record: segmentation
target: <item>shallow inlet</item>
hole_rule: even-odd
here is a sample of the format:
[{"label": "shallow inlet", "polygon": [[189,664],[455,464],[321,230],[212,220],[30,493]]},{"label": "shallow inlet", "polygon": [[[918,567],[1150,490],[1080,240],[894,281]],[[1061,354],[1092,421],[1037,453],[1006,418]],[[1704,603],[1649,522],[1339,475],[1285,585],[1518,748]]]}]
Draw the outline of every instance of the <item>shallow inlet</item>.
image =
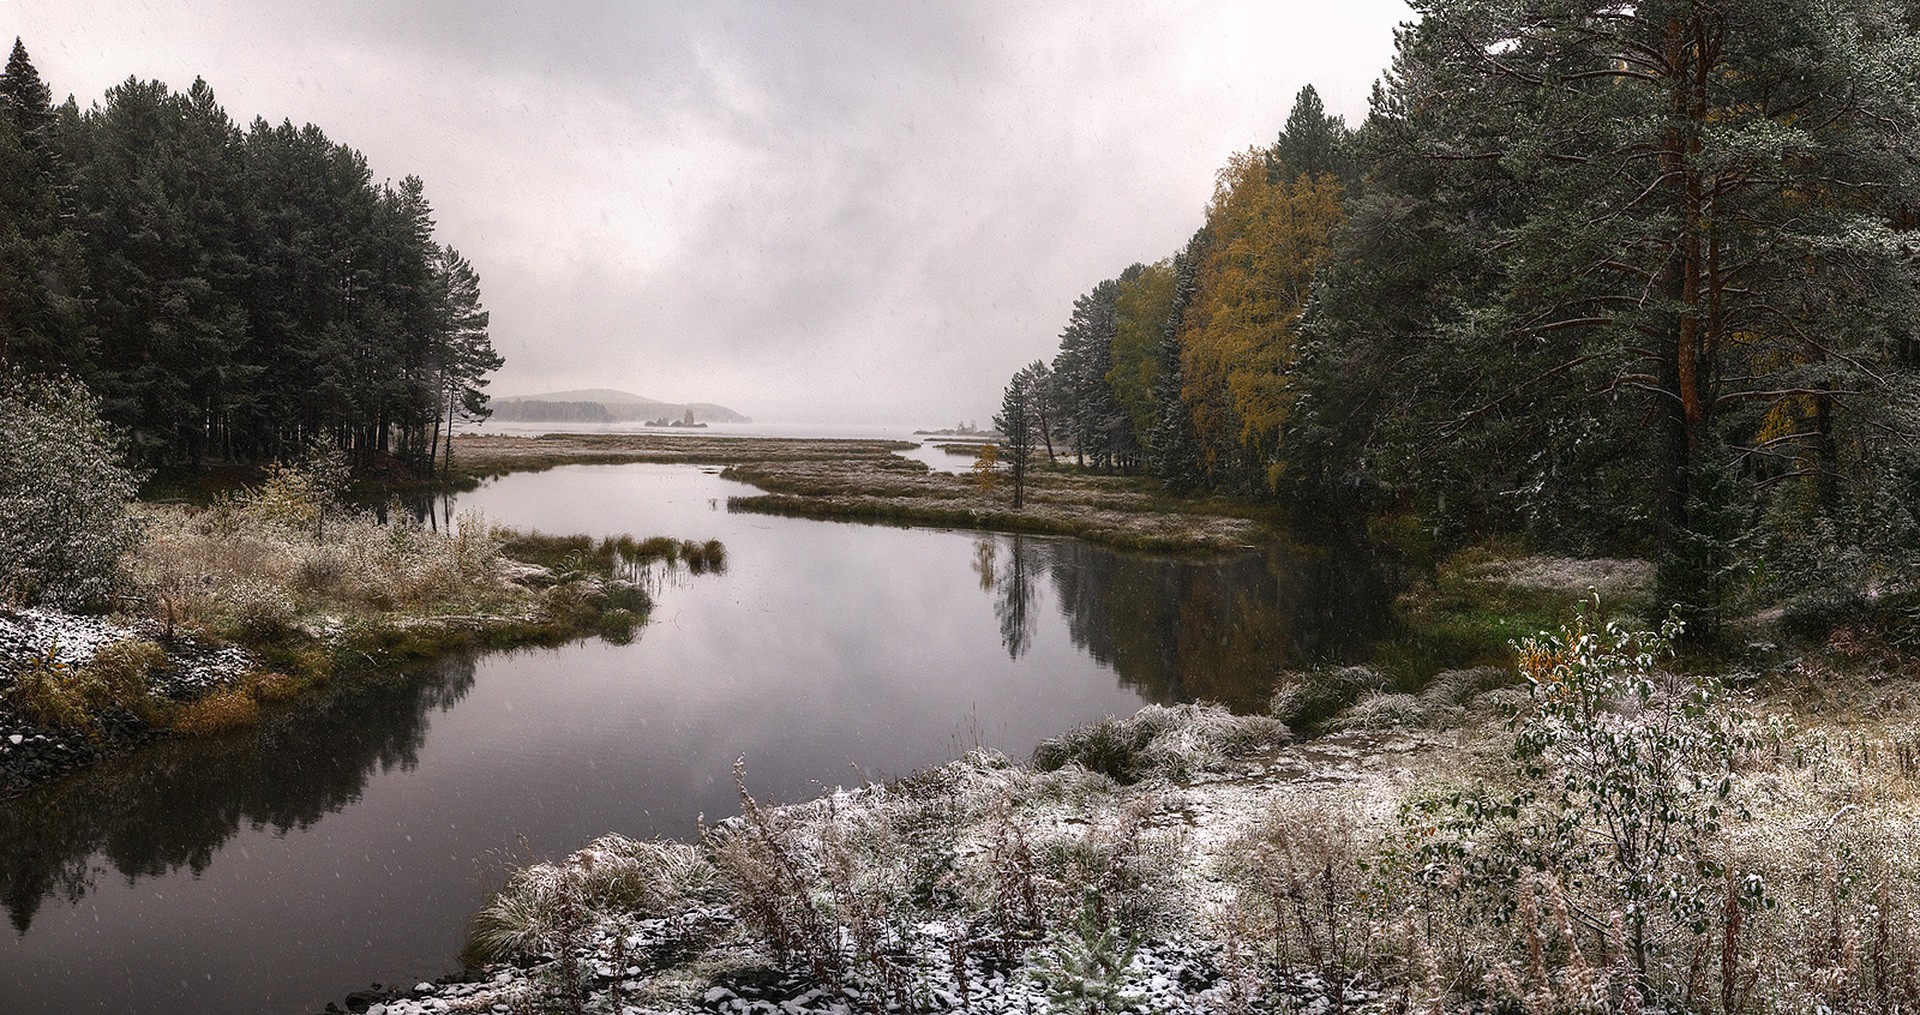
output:
[{"label": "shallow inlet", "polygon": [[729,768],[744,755],[755,795],[773,801],[807,798],[825,786],[906,773],[982,743],[1022,757],[1044,736],[1149,702],[1202,698],[1258,706],[1276,669],[1309,658],[1340,658],[1361,650],[1379,613],[1375,585],[1339,561],[1273,552],[1200,560],[1116,553],[1078,542],[729,514],[725,498],[751,490],[693,466],[574,466],[504,477],[438,508],[441,519],[475,509],[493,523],[550,531],[723,540],[729,553],[725,575],[659,574],[658,608],[632,645],[598,642],[452,661],[308,703],[236,738],[162,745],[0,806],[0,894],[17,933],[0,946],[0,997],[5,1011],[306,1012],[374,980],[403,986],[453,970],[467,915],[483,900],[489,871],[501,856],[562,854],[601,834],[692,836],[700,812],[717,819],[738,810]]}]

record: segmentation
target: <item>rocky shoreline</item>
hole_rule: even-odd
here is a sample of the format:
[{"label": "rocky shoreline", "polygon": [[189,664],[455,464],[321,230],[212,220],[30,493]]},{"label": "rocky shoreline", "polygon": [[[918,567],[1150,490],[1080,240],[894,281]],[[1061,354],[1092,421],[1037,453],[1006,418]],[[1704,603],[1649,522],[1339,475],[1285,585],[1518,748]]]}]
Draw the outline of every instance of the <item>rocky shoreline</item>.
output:
[{"label": "rocky shoreline", "polygon": [[166,735],[166,731],[122,710],[103,710],[92,734],[37,722],[16,705],[14,686],[30,669],[50,667],[68,671],[88,666],[102,649],[114,644],[137,641],[164,645],[167,661],[150,672],[148,690],[154,697],[173,702],[190,701],[238,684],[259,666],[253,656],[237,646],[210,646],[181,633],[169,639],[156,623],[123,621],[41,608],[27,608],[0,614],[0,800],[16,794],[31,785],[80,769],[101,759]]}]

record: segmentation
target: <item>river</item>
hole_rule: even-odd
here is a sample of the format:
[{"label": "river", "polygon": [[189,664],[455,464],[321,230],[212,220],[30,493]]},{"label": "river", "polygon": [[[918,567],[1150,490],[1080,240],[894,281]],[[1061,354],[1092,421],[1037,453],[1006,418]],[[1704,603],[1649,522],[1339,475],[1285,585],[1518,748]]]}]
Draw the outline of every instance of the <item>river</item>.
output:
[{"label": "river", "polygon": [[695,466],[573,466],[501,477],[443,507],[457,517],[532,530],[723,540],[729,554],[724,574],[656,573],[653,617],[629,645],[590,640],[555,648],[456,658],[299,704],[246,734],[153,747],[0,805],[0,895],[15,932],[0,948],[0,1008],[8,1012],[310,1012],[372,981],[405,985],[455,970],[465,924],[506,859],[564,854],[602,833],[692,837],[701,813],[713,819],[738,812],[730,768],[744,757],[751,790],[764,801],[803,800],[825,787],[907,773],[983,744],[1022,757],[1043,737],[1148,703],[1207,699],[1258,709],[1281,668],[1360,655],[1385,616],[1386,594],[1365,570],[1335,556],[1277,548],[1225,558],[1193,559],[1112,552],[1075,541],[732,514],[726,498],[755,491]]}]

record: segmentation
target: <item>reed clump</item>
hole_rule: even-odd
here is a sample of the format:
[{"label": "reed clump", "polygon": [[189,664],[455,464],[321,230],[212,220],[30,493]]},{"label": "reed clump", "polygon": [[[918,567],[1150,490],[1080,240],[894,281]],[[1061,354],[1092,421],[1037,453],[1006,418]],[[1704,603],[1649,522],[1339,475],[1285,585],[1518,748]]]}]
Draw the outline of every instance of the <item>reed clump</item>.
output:
[{"label": "reed clump", "polygon": [[9,704],[37,722],[56,729],[76,731],[95,739],[101,737],[103,720],[151,721],[163,707],[153,694],[154,681],[170,665],[164,648],[149,640],[131,637],[102,646],[84,664],[63,658],[57,643],[16,670],[6,692]]},{"label": "reed clump", "polygon": [[695,574],[724,573],[727,555],[721,541],[679,540],[667,537],[636,538],[626,534],[598,539],[582,535],[557,536],[538,532],[522,533],[498,530],[502,554],[515,560],[544,567],[561,577],[595,576],[637,582],[652,565],[683,566]]}]

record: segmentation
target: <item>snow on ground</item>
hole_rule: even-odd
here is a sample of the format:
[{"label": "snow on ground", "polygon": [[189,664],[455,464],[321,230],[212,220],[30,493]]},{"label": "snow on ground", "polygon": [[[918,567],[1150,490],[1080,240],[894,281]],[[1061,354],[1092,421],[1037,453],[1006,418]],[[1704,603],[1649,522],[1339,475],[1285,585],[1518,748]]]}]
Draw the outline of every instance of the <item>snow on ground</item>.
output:
[{"label": "snow on ground", "polygon": [[[0,796],[97,760],[107,748],[103,744],[80,733],[47,728],[13,707],[9,693],[18,673],[32,666],[85,667],[107,645],[142,638],[165,644],[169,663],[150,674],[152,695],[176,701],[191,700],[238,681],[258,665],[251,656],[237,647],[204,645],[184,636],[165,643],[154,626],[42,608],[27,608],[0,613]],[[153,733],[132,723],[118,724],[109,716],[109,732],[136,740]]]},{"label": "snow on ground", "polygon": [[1587,559],[1545,556],[1530,556],[1496,563],[1488,568],[1485,576],[1513,587],[1540,591],[1584,594],[1590,589],[1607,597],[1642,590],[1652,585],[1655,567],[1649,560],[1604,558]]},{"label": "snow on ground", "polygon": [[[1154,849],[1171,849],[1167,905],[1185,914],[1125,954],[1114,1000],[1117,1010],[1147,1013],[1213,1013],[1233,1006],[1234,979],[1224,972],[1220,943],[1196,931],[1229,893],[1224,874],[1275,806],[1328,804],[1363,822],[1389,822],[1406,790],[1441,769],[1460,770],[1465,748],[1452,732],[1340,732],[1305,743],[1270,747],[1222,765],[1211,759],[1183,782],[1153,779],[1122,788],[1073,764],[1055,772],[1039,772],[992,755],[975,755],[913,777],[902,787],[872,786],[843,790],[776,812],[796,828],[857,827],[863,817],[936,798],[964,810],[977,801],[1018,798],[1019,825],[1033,843],[1097,833],[1123,811],[1144,809],[1143,825]],[[854,1012],[900,1010],[869,978],[831,987],[800,972],[778,971],[726,904],[712,904],[669,919],[601,921],[576,959],[576,979],[590,985],[585,1010],[640,1015],[700,1012],[775,1015],[847,1015]],[[1034,946],[1012,964],[999,961],[977,942],[955,947],[953,918],[934,917],[905,928],[897,945],[916,1010],[992,1014],[1054,1010],[1046,981],[1061,960],[1055,945]],[[562,978],[561,964],[551,956],[530,968],[500,965],[479,971],[471,982],[424,984],[373,1009],[388,1015],[532,1010]],[[1282,988],[1297,1011],[1379,1012],[1389,1001],[1356,984],[1328,984],[1304,969]],[[992,834],[981,821],[963,817],[956,830],[956,867],[980,859]],[[686,949],[688,920],[700,922],[705,945]]]}]

